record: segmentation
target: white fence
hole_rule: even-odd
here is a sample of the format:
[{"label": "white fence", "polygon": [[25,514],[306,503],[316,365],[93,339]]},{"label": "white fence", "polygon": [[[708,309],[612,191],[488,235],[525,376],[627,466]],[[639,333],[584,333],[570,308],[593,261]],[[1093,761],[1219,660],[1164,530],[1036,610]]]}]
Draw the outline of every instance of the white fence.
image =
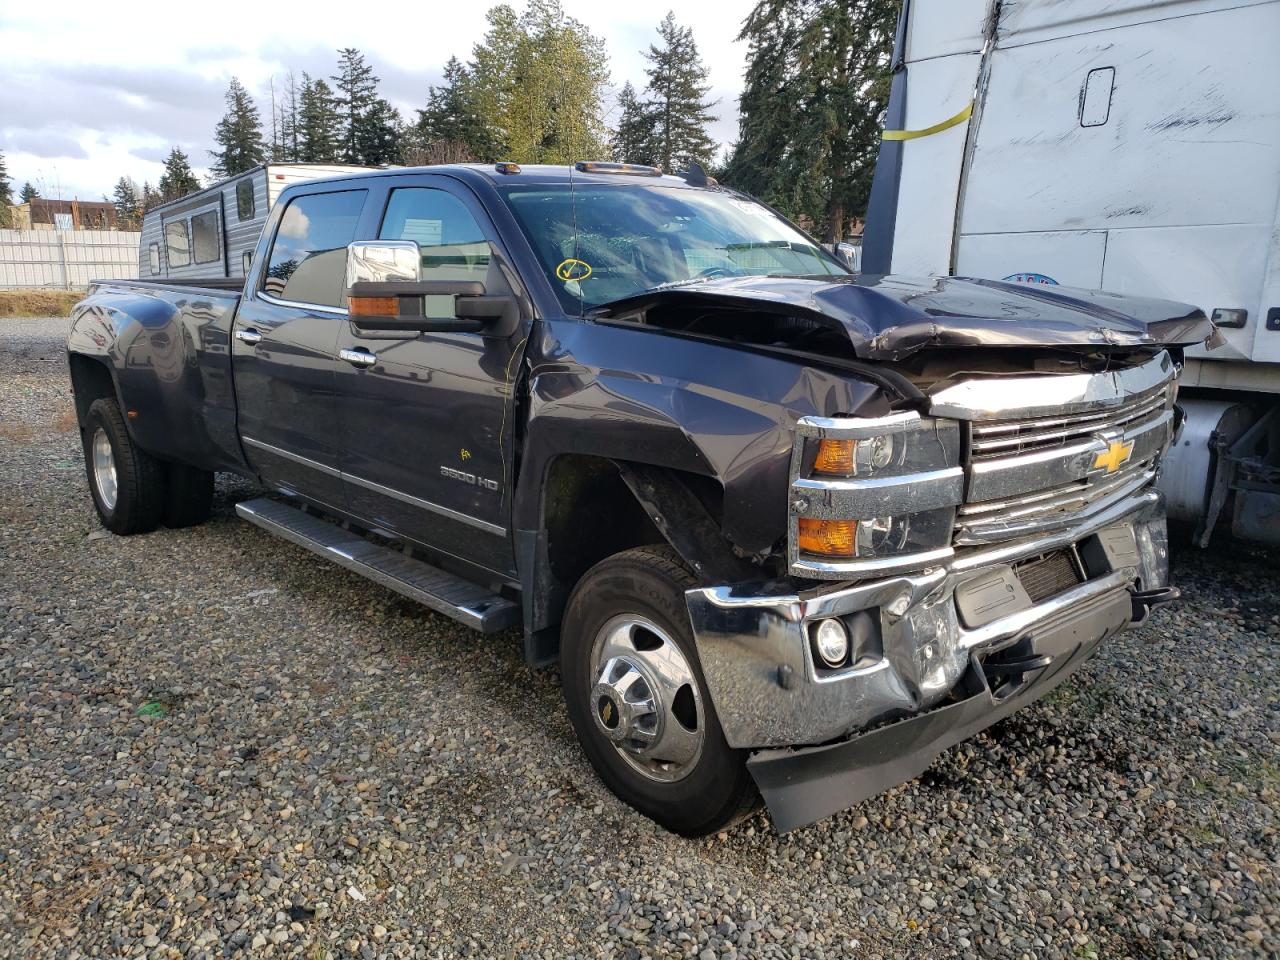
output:
[{"label": "white fence", "polygon": [[84,288],[92,279],[130,279],[138,276],[139,232],[36,229],[30,230],[0,229],[0,288]]}]

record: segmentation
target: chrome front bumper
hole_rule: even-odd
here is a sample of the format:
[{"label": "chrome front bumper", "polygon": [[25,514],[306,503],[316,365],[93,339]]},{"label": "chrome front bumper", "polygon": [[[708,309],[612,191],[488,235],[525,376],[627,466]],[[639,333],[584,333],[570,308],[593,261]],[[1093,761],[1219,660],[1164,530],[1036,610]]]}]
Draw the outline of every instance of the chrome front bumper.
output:
[{"label": "chrome front bumper", "polygon": [[[972,669],[980,672],[983,659],[1026,640],[1053,634],[1056,642],[1089,647],[1128,625],[1134,615],[1130,594],[1155,590],[1168,584],[1168,559],[1163,500],[1156,490],[1147,490],[1108,507],[1081,526],[1051,535],[958,554],[939,567],[813,594],[729,586],[692,590],[686,595],[703,674],[728,743],[734,748],[753,749],[809,746],[833,742],[888,719],[925,712],[941,703]],[[1086,550],[1101,540],[1099,534],[1127,539],[1133,548],[1118,561],[1108,552],[1095,549],[1088,580],[1042,601],[968,627],[955,599],[976,578],[997,575],[1011,564],[1074,545]],[[851,666],[836,671],[818,670],[810,650],[809,625],[827,617],[871,616],[878,625],[878,642]]]}]

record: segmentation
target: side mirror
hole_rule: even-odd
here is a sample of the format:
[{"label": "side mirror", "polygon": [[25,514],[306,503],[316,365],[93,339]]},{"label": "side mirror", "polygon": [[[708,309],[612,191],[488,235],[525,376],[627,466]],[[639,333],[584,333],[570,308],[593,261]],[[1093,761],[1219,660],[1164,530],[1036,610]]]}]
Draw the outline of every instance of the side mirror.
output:
[{"label": "side mirror", "polygon": [[[421,251],[416,241],[356,241],[348,245],[345,286],[351,323],[361,332],[481,332],[493,336],[510,336],[517,324],[516,306],[512,297],[487,297],[484,284],[475,280],[421,280]],[[454,314],[447,317],[430,317],[425,314],[424,297],[454,296]]]},{"label": "side mirror", "polygon": [[832,251],[837,258],[852,270],[856,272],[861,272],[861,245],[844,242],[840,242],[833,245]]}]

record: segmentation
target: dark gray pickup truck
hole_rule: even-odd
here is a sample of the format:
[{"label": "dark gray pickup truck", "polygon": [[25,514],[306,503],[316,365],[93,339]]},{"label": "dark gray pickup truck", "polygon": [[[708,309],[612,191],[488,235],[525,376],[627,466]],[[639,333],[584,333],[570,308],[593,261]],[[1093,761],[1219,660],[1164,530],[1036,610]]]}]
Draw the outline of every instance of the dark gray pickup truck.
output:
[{"label": "dark gray pickup truck", "polygon": [[1177,593],[1168,585],[1165,520],[1154,478],[1181,421],[1175,398],[1182,349],[1212,332],[1202,312],[1183,305],[1080,291],[973,280],[860,276],[767,206],[717,185],[698,170],[677,178],[632,165],[581,163],[573,167],[456,166],[359,174],[289,186],[269,217],[241,293],[210,283],[98,282],[75,311],[68,349],[90,488],[105,527],[121,535],[195,524],[210,516],[214,471],[248,475],[272,493],[236,506],[241,517],[486,633],[520,628],[529,664],[560,663],[568,711],[589,761],[616,795],[672,830],[695,835],[723,828],[764,799],[779,830],[809,823],[920,773],[939,752],[1054,688],[1104,641]]}]

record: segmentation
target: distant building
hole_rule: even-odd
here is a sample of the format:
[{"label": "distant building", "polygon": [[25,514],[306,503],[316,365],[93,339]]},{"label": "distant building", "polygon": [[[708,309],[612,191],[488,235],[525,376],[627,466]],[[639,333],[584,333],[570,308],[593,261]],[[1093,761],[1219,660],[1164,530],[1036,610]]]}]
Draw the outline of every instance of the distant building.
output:
[{"label": "distant building", "polygon": [[116,209],[113,203],[72,200],[57,200],[38,198],[28,202],[10,207],[10,221],[13,228],[22,229],[56,228],[66,224],[72,229],[94,229],[103,230],[118,229],[118,218]]}]

